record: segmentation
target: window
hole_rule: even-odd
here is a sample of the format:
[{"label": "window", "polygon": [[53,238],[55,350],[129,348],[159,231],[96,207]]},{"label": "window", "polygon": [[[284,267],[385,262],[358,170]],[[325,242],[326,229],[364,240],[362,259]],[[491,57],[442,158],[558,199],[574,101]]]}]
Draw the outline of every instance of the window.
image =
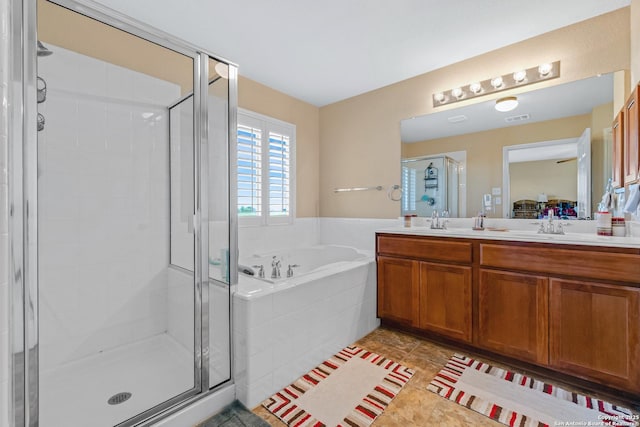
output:
[{"label": "window", "polygon": [[239,109],[238,114],[237,145],[237,186],[238,193],[237,206],[240,225],[264,225],[280,223],[291,223],[294,217],[295,203],[295,126],[263,115]]}]

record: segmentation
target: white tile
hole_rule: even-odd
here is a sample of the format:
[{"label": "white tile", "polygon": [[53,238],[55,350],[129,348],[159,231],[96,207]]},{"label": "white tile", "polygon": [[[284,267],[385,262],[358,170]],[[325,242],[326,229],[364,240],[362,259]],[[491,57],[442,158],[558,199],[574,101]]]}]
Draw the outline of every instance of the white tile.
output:
[{"label": "white tile", "polygon": [[257,381],[250,384],[246,396],[246,403],[242,402],[249,408],[253,408],[259,405],[264,400],[279,390],[274,388],[273,381],[273,374],[268,374],[261,378]]},{"label": "white tile", "polygon": [[11,424],[9,418],[9,408],[11,403],[10,399],[9,386],[9,381],[0,381],[0,402],[3,404],[0,404],[0,426],[10,426]]},{"label": "white tile", "polygon": [[4,382],[9,380],[9,347],[9,332],[5,331],[0,333],[0,348],[2,349],[0,352],[0,383]]}]

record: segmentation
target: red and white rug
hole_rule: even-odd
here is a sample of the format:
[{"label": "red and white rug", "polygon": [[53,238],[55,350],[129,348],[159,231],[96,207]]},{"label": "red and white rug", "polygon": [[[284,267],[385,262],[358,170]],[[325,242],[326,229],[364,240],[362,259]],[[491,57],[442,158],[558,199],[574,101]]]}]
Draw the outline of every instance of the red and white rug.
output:
[{"label": "red and white rug", "polygon": [[380,355],[353,346],[344,349],[262,403],[264,407],[290,426],[303,427],[338,426],[351,427],[368,426],[380,415],[413,375],[414,371]]},{"label": "red and white rug", "polygon": [[508,426],[536,427],[549,426],[638,426],[638,415],[629,410],[604,401],[568,391],[523,375],[494,367],[488,364],[460,355],[455,354],[431,382],[427,388],[431,391]]}]

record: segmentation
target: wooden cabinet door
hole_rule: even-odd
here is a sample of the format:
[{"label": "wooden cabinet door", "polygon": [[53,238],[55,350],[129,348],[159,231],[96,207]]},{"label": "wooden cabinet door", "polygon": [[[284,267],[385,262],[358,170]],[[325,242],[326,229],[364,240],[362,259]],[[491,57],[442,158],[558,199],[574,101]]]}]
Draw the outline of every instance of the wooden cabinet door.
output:
[{"label": "wooden cabinet door", "polygon": [[378,317],[411,326],[417,326],[418,322],[419,280],[419,262],[397,258],[378,256],[377,263],[378,280],[377,285],[377,297]]},{"label": "wooden cabinet door", "polygon": [[640,156],[638,128],[640,111],[638,105],[639,86],[637,86],[625,104],[624,125],[624,145],[623,150],[624,166],[625,184],[635,182],[638,178],[639,156]]},{"label": "wooden cabinet door", "polygon": [[550,363],[554,367],[571,374],[635,392],[640,392],[640,288],[556,279],[551,279],[550,304]]},{"label": "wooden cabinet door", "polygon": [[420,281],[419,328],[431,331],[459,340],[470,342],[472,337],[472,306],[471,267],[448,265],[420,262]]},{"label": "wooden cabinet door", "polygon": [[617,188],[624,186],[624,172],[623,168],[624,162],[623,154],[624,132],[624,113],[625,109],[623,108],[617,115],[612,124],[613,143],[612,146],[612,187]]},{"label": "wooden cabinet door", "polygon": [[521,274],[481,269],[478,287],[478,345],[487,349],[522,360],[540,364],[548,364],[548,278],[544,276]]}]

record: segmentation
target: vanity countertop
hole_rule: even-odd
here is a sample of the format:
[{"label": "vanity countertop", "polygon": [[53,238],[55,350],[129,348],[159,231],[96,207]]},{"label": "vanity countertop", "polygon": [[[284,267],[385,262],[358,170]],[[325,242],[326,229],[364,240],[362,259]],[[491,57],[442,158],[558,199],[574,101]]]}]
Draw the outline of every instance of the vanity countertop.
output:
[{"label": "vanity countertop", "polygon": [[640,237],[624,237],[600,236],[593,233],[567,232],[563,235],[540,234],[533,230],[511,229],[504,231],[500,231],[487,229],[481,230],[474,230],[470,228],[457,228],[451,227],[445,230],[439,229],[432,229],[427,226],[403,227],[399,226],[375,230],[379,233],[458,238],[464,238],[527,242],[546,243],[569,245],[581,245],[611,247],[632,248],[640,248]]}]

